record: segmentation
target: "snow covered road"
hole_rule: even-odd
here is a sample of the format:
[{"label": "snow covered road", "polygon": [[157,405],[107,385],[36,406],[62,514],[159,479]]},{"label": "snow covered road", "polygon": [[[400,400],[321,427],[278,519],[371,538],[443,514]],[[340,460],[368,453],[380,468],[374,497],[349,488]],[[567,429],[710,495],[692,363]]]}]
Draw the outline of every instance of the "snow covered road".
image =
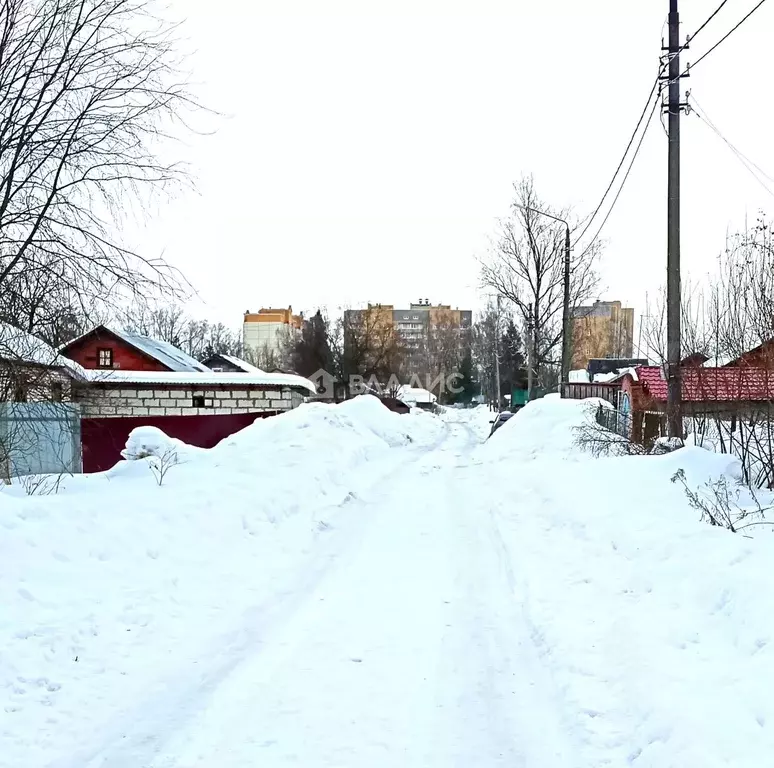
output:
[{"label": "snow covered road", "polygon": [[[273,606],[251,612],[233,635],[239,641],[197,662],[194,685],[174,686],[144,702],[136,722],[124,722],[108,739],[55,764],[57,768],[150,766],[154,768],[272,766],[572,765],[562,760],[561,723],[554,721],[557,709],[528,650],[529,640],[513,597],[514,580],[493,518],[483,509],[481,493],[467,473],[470,454],[479,439],[467,425],[451,423],[446,439],[407,468],[390,476],[348,506],[348,515],[359,522],[355,530],[331,531],[325,566],[311,570]],[[540,733],[533,730],[536,708],[542,712]]]},{"label": "snow covered road", "polygon": [[[158,488],[126,465],[111,480],[149,500],[178,498],[178,513],[162,516],[163,506],[143,510],[139,556],[129,546],[126,560],[110,564],[119,554],[92,542],[77,583],[97,605],[87,619],[95,640],[84,641],[76,602],[64,605],[53,629],[56,587],[21,570],[24,587],[6,592],[28,629],[11,636],[0,662],[8,696],[0,718],[0,767],[7,768],[227,768],[302,766],[310,768],[522,766],[526,768],[759,768],[774,748],[772,577],[768,546],[699,523],[669,478],[679,465],[692,476],[724,471],[729,460],[690,448],[667,457],[593,460],[575,449],[572,426],[586,418],[575,403],[532,405],[484,444],[488,414],[450,412],[445,418],[387,416],[364,403],[334,409],[313,409],[257,428],[179,469],[173,488]],[[54,500],[42,499],[39,506],[23,506],[11,531],[30,546],[25,558],[43,557],[54,544],[33,536]],[[280,435],[288,449],[257,478],[253,453]],[[213,500],[225,493],[206,478],[226,475],[234,508],[213,519]],[[634,487],[641,491],[622,514],[616,504],[599,504],[599,489],[620,500]],[[86,504],[82,478],[61,499]],[[48,691],[31,698],[30,682],[45,679]],[[101,572],[113,579],[103,594],[94,580]],[[261,498],[237,494],[261,486]]]}]

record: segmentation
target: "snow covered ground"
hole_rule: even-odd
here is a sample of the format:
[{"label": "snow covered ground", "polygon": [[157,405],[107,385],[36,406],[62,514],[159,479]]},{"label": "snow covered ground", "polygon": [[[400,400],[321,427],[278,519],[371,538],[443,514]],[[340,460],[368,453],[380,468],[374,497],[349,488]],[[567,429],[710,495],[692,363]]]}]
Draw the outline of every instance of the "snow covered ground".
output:
[{"label": "snow covered ground", "polygon": [[[158,457],[126,461],[107,473],[68,479],[57,495],[29,498],[13,487],[0,493],[0,761],[3,768],[236,768],[251,766],[469,766],[702,768],[767,766],[774,747],[774,684],[773,544],[762,529],[751,539],[703,524],[671,477],[681,467],[692,486],[736,469],[728,459],[692,447],[666,456],[596,459],[577,451],[574,430],[586,417],[582,404],[549,399],[528,406],[484,443],[492,416],[485,408],[397,416],[369,397],[338,406],[314,404],[256,424],[208,452],[174,444],[178,458],[158,486]],[[137,439],[159,455],[166,451],[163,438],[147,433]]]}]

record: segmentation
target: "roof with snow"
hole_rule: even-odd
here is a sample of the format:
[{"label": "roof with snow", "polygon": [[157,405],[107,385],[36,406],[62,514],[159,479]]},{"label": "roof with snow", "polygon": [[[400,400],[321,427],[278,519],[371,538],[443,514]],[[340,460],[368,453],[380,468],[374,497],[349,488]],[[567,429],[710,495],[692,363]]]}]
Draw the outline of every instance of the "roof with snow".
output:
[{"label": "roof with snow", "polygon": [[108,328],[108,330],[131,345],[165,365],[173,371],[182,372],[191,371],[210,372],[208,368],[191,356],[167,342],[141,335]]},{"label": "roof with snow", "polygon": [[426,389],[406,386],[404,385],[398,390],[398,398],[407,403],[434,403],[437,401],[437,397],[432,393]]},{"label": "roof with snow", "polygon": [[111,335],[121,340],[173,371],[182,372],[212,372],[208,368],[191,356],[167,342],[141,335],[100,325],[62,346],[59,351],[65,351],[90,336],[101,331]]},{"label": "roof with snow", "polygon": [[217,353],[209,358],[210,359],[217,357],[221,358],[242,371],[248,373],[252,373],[261,374],[266,373],[264,370],[257,367],[240,358],[230,355],[221,353]]},{"label": "roof with snow", "polygon": [[78,363],[61,355],[51,346],[39,338],[29,333],[4,322],[0,322],[0,358],[7,361],[31,365],[62,368],[68,369],[72,374],[81,375],[84,370]]},{"label": "roof with snow", "polygon": [[[690,402],[715,401],[765,401],[774,400],[774,372],[761,368],[701,368],[685,368],[681,370],[683,400]],[[667,401],[667,382],[662,368],[657,366],[648,366],[635,368],[636,376],[643,385],[647,393],[656,400]]]},{"label": "roof with snow", "polygon": [[93,383],[114,384],[141,384],[184,385],[213,386],[222,385],[246,388],[289,388],[317,393],[316,386],[310,381],[300,376],[289,374],[226,372],[216,372],[206,369],[206,373],[195,371],[140,371],[91,369],[84,372],[87,379]]}]

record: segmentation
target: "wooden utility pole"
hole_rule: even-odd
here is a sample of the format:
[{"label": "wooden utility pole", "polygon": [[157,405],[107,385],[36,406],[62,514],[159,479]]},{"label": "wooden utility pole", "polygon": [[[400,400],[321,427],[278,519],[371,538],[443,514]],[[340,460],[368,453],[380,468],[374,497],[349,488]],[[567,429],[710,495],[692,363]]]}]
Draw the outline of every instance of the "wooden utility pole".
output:
[{"label": "wooden utility pole", "polygon": [[667,283],[667,363],[668,397],[667,401],[668,431],[669,438],[682,438],[682,401],[680,364],[681,356],[681,290],[680,267],[680,113],[682,106],[680,102],[680,85],[681,75],[679,62],[680,46],[678,0],[670,0],[670,10],[668,20],[669,30],[668,103],[668,226]]}]

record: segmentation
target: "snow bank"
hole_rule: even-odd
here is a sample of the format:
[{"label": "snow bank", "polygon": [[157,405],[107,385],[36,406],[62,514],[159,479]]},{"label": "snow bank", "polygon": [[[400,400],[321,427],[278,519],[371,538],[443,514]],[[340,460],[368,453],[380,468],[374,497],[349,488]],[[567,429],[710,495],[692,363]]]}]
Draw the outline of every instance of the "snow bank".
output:
[{"label": "snow bank", "polygon": [[[69,754],[84,737],[148,695],[148,681],[162,679],[169,669],[201,654],[224,624],[271,594],[278,575],[298,568],[322,536],[348,514],[350,500],[376,484],[382,475],[414,461],[416,447],[439,441],[445,425],[425,413],[421,418],[395,415],[373,398],[364,397],[342,405],[311,404],[274,418],[261,420],[209,450],[193,449],[149,427],[133,431],[127,444],[124,461],[108,472],[65,479],[58,495],[22,497],[0,491],[0,767],[9,768],[48,766],[53,754]],[[160,486],[150,465],[172,447],[183,459],[169,469]]]},{"label": "snow bank", "polygon": [[179,439],[167,436],[161,429],[151,426],[141,426],[132,430],[125,446],[120,455],[127,460],[138,460],[151,457],[160,458],[172,457],[181,460],[203,450],[194,446],[190,446]]},{"label": "snow bank", "polygon": [[586,458],[576,446],[578,428],[593,421],[594,410],[601,405],[611,407],[604,400],[581,400],[561,399],[556,393],[529,403],[498,429],[480,450],[487,461],[538,458],[545,456],[561,454],[567,459],[577,460]]},{"label": "snow bank", "polygon": [[[573,766],[628,765],[658,768],[754,768],[768,763],[774,746],[774,615],[772,611],[774,543],[767,534],[752,540],[699,521],[699,513],[688,505],[683,488],[670,480],[679,468],[693,487],[724,475],[733,480],[740,472],[736,459],[691,447],[664,455],[595,459],[573,447],[572,429],[586,418],[581,404],[546,398],[510,420],[478,455],[516,459],[488,462],[489,486],[508,490],[491,498],[514,573],[515,592],[531,628],[532,640],[565,702],[565,715],[578,747]],[[520,460],[532,460],[519,471]]]}]

